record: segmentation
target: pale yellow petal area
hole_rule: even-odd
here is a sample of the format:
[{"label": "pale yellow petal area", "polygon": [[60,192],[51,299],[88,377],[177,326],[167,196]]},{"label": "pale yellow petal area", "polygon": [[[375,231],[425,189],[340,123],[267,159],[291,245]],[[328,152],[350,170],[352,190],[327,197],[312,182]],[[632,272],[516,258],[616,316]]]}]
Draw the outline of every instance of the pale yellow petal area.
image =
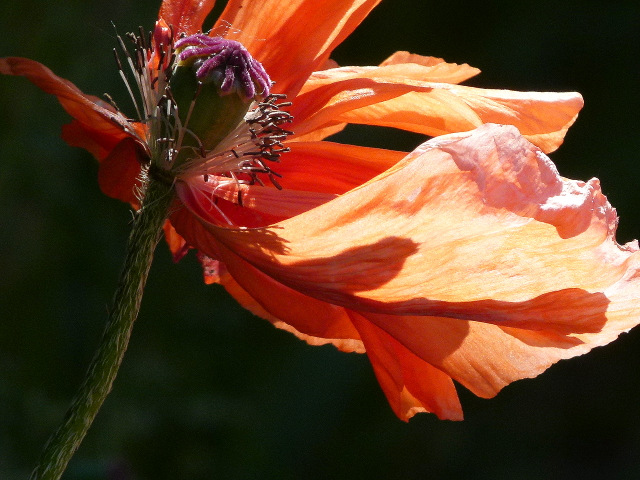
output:
[{"label": "pale yellow petal area", "polygon": [[292,99],[311,72],[324,68],[333,49],[343,41],[362,21],[381,0],[289,0],[285,2],[278,0],[249,1],[243,0],[230,0],[212,32],[241,42],[256,59],[260,61],[275,83],[273,91],[288,94]]}]

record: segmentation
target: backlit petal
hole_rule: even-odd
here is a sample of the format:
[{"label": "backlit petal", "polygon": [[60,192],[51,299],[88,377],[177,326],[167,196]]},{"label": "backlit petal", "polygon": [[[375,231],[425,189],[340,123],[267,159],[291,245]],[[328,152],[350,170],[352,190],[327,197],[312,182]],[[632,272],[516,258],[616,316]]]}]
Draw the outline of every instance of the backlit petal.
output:
[{"label": "backlit petal", "polygon": [[[573,124],[583,104],[582,98],[578,93],[528,92],[482,89],[429,81],[428,68],[414,63],[381,67],[351,67],[334,69],[315,73],[306,84],[292,109],[295,120],[292,128],[299,136],[318,128],[324,128],[341,123],[353,123],[392,127],[433,136],[470,130],[484,123],[510,124],[516,126],[527,139],[547,152],[555,150],[562,142],[568,128]],[[424,70],[425,81],[416,80]]]},{"label": "backlit petal", "polygon": [[360,334],[378,380],[393,410],[399,418],[406,421],[416,413],[425,412],[435,413],[440,419],[462,420],[462,409],[451,377],[431,365],[415,355],[393,337],[383,330],[357,313],[351,311],[350,316]]},{"label": "backlit petal", "polygon": [[122,131],[122,137],[115,136],[104,132],[100,130],[94,130],[74,119],[71,123],[63,125],[62,130],[62,137],[65,142],[72,146],[82,148],[91,153],[94,157],[100,161],[104,160],[119,142],[126,138],[126,134]]},{"label": "backlit petal", "polygon": [[327,142],[288,142],[287,146],[292,149],[283,158],[282,163],[277,166],[276,171],[283,177],[280,181],[283,187],[312,192],[321,192],[341,194],[358,186],[368,181],[399,162],[407,154],[403,152]]},{"label": "backlit petal", "polygon": [[272,90],[279,92],[285,92],[292,98],[310,74],[324,66],[334,48],[348,36],[381,0],[291,0],[284,2],[280,0],[265,0],[258,2],[249,2],[242,0],[230,0],[212,32],[215,36],[224,33],[226,37],[239,41],[260,61],[276,84]]},{"label": "backlit petal", "polygon": [[239,303],[253,313],[272,322],[276,327],[284,329],[313,345],[320,345],[330,343],[345,351],[364,351],[358,334],[344,309],[309,297],[283,285],[264,274],[216,241],[202,226],[193,215],[183,209],[173,212],[171,222],[180,236],[187,238],[193,246],[194,242],[202,252],[213,258],[213,263],[223,259],[223,264],[216,266],[215,281],[221,283]]},{"label": "backlit petal", "polygon": [[255,185],[241,185],[227,177],[207,176],[207,181],[201,176],[185,179],[176,184],[177,193],[186,205],[198,215],[212,222],[227,226],[240,225],[247,227],[265,226],[303,213],[333,199],[337,194],[341,194],[369,180],[392,166],[403,158],[405,153],[395,151],[324,142],[290,142],[286,145],[291,148],[282,163],[277,166],[277,171],[282,177],[279,182],[283,186],[283,190]]},{"label": "backlit petal", "polygon": [[405,70],[408,75],[415,74],[410,77],[416,80],[449,83],[460,83],[480,73],[480,70],[467,64],[457,64],[447,63],[441,58],[413,54],[406,51],[397,51],[381,63],[380,66],[384,67],[392,65],[415,64],[428,67],[428,70],[411,68]]},{"label": "backlit petal", "polygon": [[344,351],[354,351],[363,353],[364,349],[358,333],[344,308],[329,304],[304,295],[275,281],[245,262],[222,245],[219,250],[229,275],[221,277],[221,282],[240,304],[255,314],[270,321],[277,327],[287,330],[313,345],[332,344]]},{"label": "backlit petal", "polygon": [[30,59],[15,57],[0,58],[0,74],[24,76],[43,91],[56,96],[65,110],[85,128],[98,132],[103,137],[111,137],[118,140],[127,137],[136,135],[135,127],[127,121],[125,117],[115,111],[107,104],[92,96],[84,94],[72,83],[55,75],[52,71],[43,65]]},{"label": "backlit petal", "polygon": [[[435,315],[566,334],[588,334],[600,331],[608,320],[610,311],[629,310],[630,305],[613,305],[611,289],[628,304],[629,284],[637,285],[636,272],[637,245],[618,246],[613,239],[617,219],[613,210],[600,191],[596,181],[585,183],[560,178],[552,163],[512,127],[488,125],[471,132],[429,141],[393,168],[364,185],[306,213],[265,229],[245,230],[218,228],[203,221],[203,225],[218,239],[274,279],[315,298],[356,310],[399,315]],[[637,312],[628,322],[639,322]]]},{"label": "backlit petal", "polygon": [[598,346],[611,342],[621,333],[637,322],[638,309],[635,321],[623,318],[614,312],[609,312],[609,321],[600,332],[586,335],[566,335],[545,331],[537,331],[514,328],[485,323],[448,318],[363,314],[366,318],[420,358],[447,374],[477,395],[486,398],[494,397],[504,386],[516,380],[535,377],[557,361],[583,354]]},{"label": "backlit petal", "polygon": [[163,229],[165,240],[173,256],[173,261],[177,262],[183,258],[190,248],[182,236],[179,235],[169,220],[166,220]]},{"label": "backlit petal", "polygon": [[335,198],[336,194],[292,189],[279,189],[252,185],[239,184],[235,181],[226,177],[218,177],[210,175],[206,183],[202,177],[181,181],[176,184],[176,191],[182,200],[189,204],[190,208],[199,215],[222,224],[249,226],[262,226],[298,215],[327,202]]},{"label": "backlit petal", "polygon": [[175,32],[179,34],[181,33],[192,34],[202,29],[202,25],[205,19],[214,7],[215,0],[163,0],[159,14],[159,18],[165,21],[167,25],[173,26]]}]

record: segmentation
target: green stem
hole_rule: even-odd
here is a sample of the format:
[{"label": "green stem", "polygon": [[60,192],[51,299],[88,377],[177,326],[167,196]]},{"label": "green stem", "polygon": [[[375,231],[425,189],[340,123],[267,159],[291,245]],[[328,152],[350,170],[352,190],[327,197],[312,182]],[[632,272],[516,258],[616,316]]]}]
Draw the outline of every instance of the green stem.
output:
[{"label": "green stem", "polygon": [[41,456],[39,463],[31,475],[31,480],[59,480],[69,461],[79,446],[103,402],[110,391],[128,344],[133,324],[138,314],[144,287],[152,261],[155,248],[161,236],[163,223],[167,216],[173,197],[173,189],[163,183],[150,179],[147,185],[141,209],[136,214],[128,242],[125,262],[113,301],[113,306],[101,342],[89,367],[83,383],[77,393],[61,425],[47,443]]}]

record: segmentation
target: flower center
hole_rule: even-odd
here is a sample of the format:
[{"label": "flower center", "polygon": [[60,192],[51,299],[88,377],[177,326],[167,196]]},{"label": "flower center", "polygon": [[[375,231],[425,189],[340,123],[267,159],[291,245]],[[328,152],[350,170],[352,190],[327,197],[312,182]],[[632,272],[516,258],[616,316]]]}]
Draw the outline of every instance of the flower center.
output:
[{"label": "flower center", "polygon": [[[256,95],[266,97],[270,94],[271,80],[261,64],[251,56],[244,46],[239,42],[218,37],[213,37],[203,34],[196,34],[182,38],[175,43],[178,61],[178,65],[193,65],[196,70],[196,77],[199,82],[204,83],[214,82],[218,85],[223,96],[238,91],[245,99],[253,99]],[[261,91],[257,94],[256,86]]]},{"label": "flower center", "polygon": [[140,139],[147,147],[151,161],[150,172],[170,183],[176,179],[187,181],[194,176],[209,176],[228,177],[240,184],[264,184],[260,177],[268,178],[275,187],[281,188],[276,179],[279,175],[269,165],[280,160],[281,154],[290,150],[282,143],[291,132],[282,127],[293,118],[284,109],[292,104],[282,101],[286,95],[270,93],[271,82],[267,73],[259,62],[252,57],[243,45],[238,42],[199,33],[174,41],[173,30],[159,23],[153,35],[145,36],[144,32],[125,35],[134,43],[133,53],[127,49],[122,38],[118,38],[139,93],[136,98],[117,52],[116,58],[120,72],[131,97],[140,121],[146,125],[146,137]]}]

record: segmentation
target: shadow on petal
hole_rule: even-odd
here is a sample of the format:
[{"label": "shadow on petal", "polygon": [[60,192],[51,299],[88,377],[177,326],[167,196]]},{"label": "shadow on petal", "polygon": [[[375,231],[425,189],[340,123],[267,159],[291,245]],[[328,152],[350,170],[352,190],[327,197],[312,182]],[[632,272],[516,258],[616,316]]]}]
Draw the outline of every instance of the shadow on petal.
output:
[{"label": "shadow on petal", "polygon": [[[278,236],[273,226],[266,229],[225,229],[208,224],[204,224],[220,241],[247,261],[255,265],[265,264],[265,257],[270,257],[268,274],[284,284],[306,294],[332,303],[341,304],[347,298],[357,303],[359,300],[352,297],[353,292],[367,291],[386,284],[402,271],[405,260],[418,252],[418,244],[410,239],[396,236],[389,236],[368,244],[363,244],[347,248],[334,255],[301,260],[286,246],[286,240]],[[325,285],[331,285],[331,289],[326,289],[319,295]],[[282,263],[282,255],[286,255],[286,263]],[[311,281],[300,282],[301,277]],[[348,307],[354,308],[353,302]]]},{"label": "shadow on petal", "polygon": [[362,311],[395,315],[407,315],[436,316],[490,323],[503,327],[513,327],[530,330],[551,332],[562,335],[590,333],[596,333],[602,330],[607,321],[606,314],[610,301],[604,293],[591,293],[579,288],[570,288],[543,294],[529,300],[517,302],[500,301],[490,299],[466,302],[450,302],[430,300],[425,298],[418,298],[403,302],[386,303],[382,302],[366,301],[366,305],[361,305]]}]

